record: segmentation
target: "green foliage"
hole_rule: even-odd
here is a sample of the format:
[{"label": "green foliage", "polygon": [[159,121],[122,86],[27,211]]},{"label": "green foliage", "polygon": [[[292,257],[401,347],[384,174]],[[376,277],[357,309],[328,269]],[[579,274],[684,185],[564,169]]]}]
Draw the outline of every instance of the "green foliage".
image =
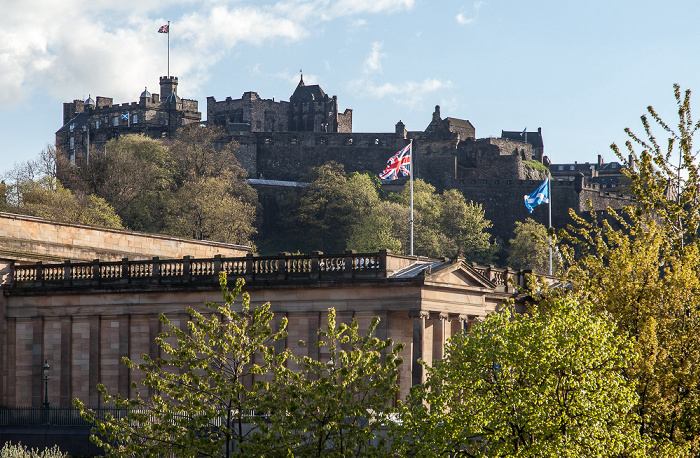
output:
[{"label": "green foliage", "polygon": [[272,384],[279,387],[279,392],[270,400],[277,408],[269,418],[270,437],[264,444],[265,449],[253,448],[248,451],[263,456],[337,457],[358,456],[367,457],[392,456],[385,437],[379,433],[396,409],[391,406],[399,391],[397,381],[399,373],[398,368],[402,361],[399,352],[404,348],[403,344],[395,345],[390,339],[381,340],[373,336],[380,318],[374,317],[364,336],[359,333],[357,321],[350,325],[337,324],[335,310],[329,309],[326,328],[319,330],[319,340],[315,345],[323,356],[320,360],[305,356],[291,356],[295,364],[280,368]]},{"label": "green foliage", "polygon": [[[427,383],[413,389],[402,412],[403,426],[397,429],[393,440],[399,453],[421,456],[452,456],[456,454],[485,457],[537,457],[642,456],[651,445],[640,436],[633,411],[637,398],[633,384],[620,373],[635,356],[632,341],[615,333],[616,324],[604,316],[596,315],[590,305],[567,300],[552,302],[549,313],[520,314],[507,306],[501,312],[492,314],[466,334],[457,334],[447,343],[445,359],[435,362],[433,367],[427,367]],[[661,449],[655,449],[656,457],[666,453]]]},{"label": "green foliage", "polygon": [[548,174],[549,176],[549,169],[543,164],[539,161],[535,160],[532,160],[528,161],[523,161],[523,164],[526,168],[544,173],[546,177]]},{"label": "green foliage", "polygon": [[[531,218],[527,218],[524,222],[517,221],[515,224],[514,237],[509,241],[508,258],[507,262],[508,266],[519,269],[529,269],[538,274],[544,275],[549,274],[549,241],[547,228],[543,225],[536,222]],[[558,260],[558,256],[553,256],[553,271],[556,272],[559,264]]]},{"label": "green foliage", "polygon": [[162,230],[162,219],[165,211],[164,200],[172,185],[172,166],[168,149],[158,140],[152,139],[142,134],[138,135],[130,134],[108,141],[103,151],[91,151],[90,163],[76,172],[76,179],[80,181],[73,187],[104,199],[111,205],[124,221],[125,225],[131,229],[158,232]]},{"label": "green foliage", "polygon": [[356,224],[371,214],[373,208],[379,201],[375,185],[366,174],[354,174],[347,179],[343,166],[333,161],[322,166],[310,169],[305,179],[310,185],[303,189],[297,199],[286,202],[287,228],[292,237],[305,240],[304,246],[294,247],[309,252],[315,250],[330,252],[342,252]]},{"label": "green foliage", "polygon": [[[119,394],[109,395],[103,385],[98,386],[105,405],[126,409],[128,413],[122,419],[109,416],[104,420],[99,419],[77,399],[73,402],[88,420],[98,424],[91,439],[113,456],[153,455],[199,456],[234,455],[244,448],[251,435],[246,426],[254,429],[265,420],[251,413],[256,412],[270,389],[269,383],[259,377],[247,384],[252,376],[268,373],[284,364],[289,353],[273,351],[275,343],[286,336],[286,320],[282,320],[279,331],[273,331],[271,321],[273,317],[269,303],[251,309],[249,295],[243,294],[239,312],[235,312],[234,301],[241,292],[243,281],[239,279],[233,291],[228,291],[225,274],[220,277],[224,304],[207,303],[208,317],[188,308],[191,319],[184,330],[173,324],[163,314],[159,318],[168,331],[159,335],[157,343],[164,356],[155,359],[143,354],[141,364],[124,357],[124,363],[131,369],[138,369],[142,376],[140,383],[131,384],[136,397],[126,398]],[[153,394],[147,397],[138,397],[143,387]]]},{"label": "green foliage", "polygon": [[92,440],[113,456],[388,456],[390,452],[385,440],[378,433],[394,410],[391,406],[399,390],[397,382],[403,344],[395,345],[390,339],[382,340],[373,336],[379,320],[375,317],[365,335],[359,334],[357,322],[348,325],[336,323],[334,309],[329,310],[326,328],[320,330],[316,343],[321,359],[294,355],[290,350],[276,351],[286,337],[286,319],[282,319],[278,332],[272,328],[273,314],[268,303],[251,309],[249,295],[243,294],[242,305],[234,306],[234,300],[240,295],[243,281],[239,279],[234,290],[229,292],[224,274],[220,277],[224,304],[207,303],[207,316],[188,308],[191,319],[186,326],[173,324],[163,315],[159,318],[167,330],[156,339],[162,357],[154,358],[144,354],[140,363],[124,358],[125,365],[141,374],[132,385],[134,398],[108,394],[103,385],[98,386],[105,405],[124,409],[124,416],[99,419],[78,399],[73,401],[87,420],[96,423]]},{"label": "green foliage", "polygon": [[[415,243],[414,252],[418,255],[436,257],[462,255],[469,261],[487,264],[493,262],[497,246],[490,241],[491,237],[488,231],[492,225],[490,221],[485,219],[483,209],[480,204],[472,202],[467,203],[463,195],[456,190],[449,190],[437,195],[435,187],[418,178],[414,183],[414,231]],[[401,203],[406,206],[410,206],[410,186],[406,184],[401,194]],[[408,251],[405,246],[404,251]]]},{"label": "green foliage", "polygon": [[[616,212],[609,209],[604,217],[592,214],[587,218],[573,215],[577,224],[560,234],[568,244],[563,251],[567,264],[563,280],[571,286],[569,294],[591,303],[596,311],[608,314],[616,323],[618,334],[633,337],[638,358],[624,373],[635,384],[639,398],[635,407],[639,420],[638,426],[642,434],[659,442],[689,448],[696,457],[700,452],[700,422],[697,414],[700,408],[700,307],[697,298],[700,293],[700,246],[698,242],[698,172],[691,140],[698,127],[690,117],[690,91],[681,96],[679,86],[674,86],[679,116],[678,130],[674,131],[649,107],[648,111],[655,126],[643,115],[642,120],[646,139],[626,129],[630,139],[626,144],[635,166],[626,170],[638,205]],[[558,291],[544,290],[540,308],[546,308],[552,296],[560,295]],[[663,148],[652,131],[658,127],[669,136]],[[615,151],[624,162],[618,147],[613,145]]]},{"label": "green foliage", "polygon": [[37,181],[29,180],[17,182],[4,186],[5,198],[0,207],[3,211],[34,216],[51,220],[116,228],[122,228],[121,220],[114,210],[104,199],[91,195],[86,195],[82,193],[73,194],[70,190],[66,189],[55,179],[48,177],[43,177]]},{"label": "green foliage", "polygon": [[0,458],[62,458],[68,456],[61,452],[58,446],[54,446],[45,450],[29,449],[20,443],[13,445],[9,442],[6,442],[0,451]]}]

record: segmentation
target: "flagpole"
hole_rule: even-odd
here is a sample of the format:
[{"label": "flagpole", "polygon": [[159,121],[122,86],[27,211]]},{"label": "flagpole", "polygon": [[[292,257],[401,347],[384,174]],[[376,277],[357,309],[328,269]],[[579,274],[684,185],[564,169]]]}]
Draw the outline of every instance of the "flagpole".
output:
[{"label": "flagpole", "polygon": [[170,78],[169,69],[169,60],[170,40],[170,30],[169,25],[170,27],[170,21],[168,21],[168,30],[167,28],[168,42],[167,61],[167,77]]},{"label": "flagpole", "polygon": [[415,168],[412,157],[412,140],[411,138],[409,146],[410,180],[410,202],[411,206],[410,213],[410,255],[413,256],[414,254],[414,212],[413,189],[413,177]]},{"label": "flagpole", "polygon": [[[548,191],[549,197],[548,205],[549,213],[549,230],[552,226],[552,216],[551,207],[552,203],[551,182],[551,175],[548,183],[548,187],[549,187]],[[549,273],[551,277],[553,274],[553,267],[552,244],[551,235],[548,230],[549,248]]]}]

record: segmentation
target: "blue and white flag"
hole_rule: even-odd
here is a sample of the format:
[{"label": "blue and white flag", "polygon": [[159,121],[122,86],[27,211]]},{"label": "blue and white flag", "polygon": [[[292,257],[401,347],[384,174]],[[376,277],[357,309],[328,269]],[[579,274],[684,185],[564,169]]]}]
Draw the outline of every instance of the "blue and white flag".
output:
[{"label": "blue and white flag", "polygon": [[124,120],[128,120],[129,118],[129,113],[123,113],[121,116],[122,119]]},{"label": "blue and white flag", "polygon": [[549,177],[547,177],[543,183],[530,195],[525,195],[524,198],[525,204],[531,214],[533,211],[534,207],[544,203],[549,203],[550,192],[549,187]]}]

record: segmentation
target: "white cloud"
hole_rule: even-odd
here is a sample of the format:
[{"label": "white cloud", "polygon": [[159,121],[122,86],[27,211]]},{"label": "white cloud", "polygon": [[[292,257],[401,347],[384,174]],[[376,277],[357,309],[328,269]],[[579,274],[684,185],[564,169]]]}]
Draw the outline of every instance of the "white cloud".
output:
[{"label": "white cloud", "polygon": [[365,61],[363,70],[365,74],[378,73],[382,73],[381,59],[387,55],[380,52],[384,44],[380,42],[374,42],[372,45],[372,49],[369,55]]},{"label": "white cloud", "polygon": [[350,83],[350,88],[360,96],[380,99],[389,97],[413,109],[420,107],[423,103],[427,95],[442,89],[447,89],[452,87],[452,81],[445,81],[434,78],[427,78],[422,81],[406,81],[397,84],[389,83],[385,83],[378,85],[371,81],[366,79],[362,79],[356,80]]},{"label": "white cloud", "polygon": [[146,83],[157,91],[157,75],[165,75],[167,36],[157,33],[158,27],[171,20],[171,60],[170,73],[178,75],[190,91],[204,83],[209,78],[209,69],[240,43],[260,45],[269,41],[299,41],[308,36],[308,28],[321,21],[354,16],[353,23],[363,25],[362,14],[390,13],[411,9],[416,0],[280,0],[272,4],[262,4],[252,0],[213,0],[209,2],[194,0],[63,0],[24,0],[20,2],[4,1],[0,25],[0,109],[11,109],[25,100],[35,91],[65,100],[92,95],[114,96],[115,102],[133,101]]},{"label": "white cloud", "polygon": [[485,1],[475,1],[472,7],[473,16],[469,16],[463,11],[459,12],[456,16],[457,22],[462,25],[470,25],[475,23],[478,17],[478,13],[481,8],[485,5]]}]

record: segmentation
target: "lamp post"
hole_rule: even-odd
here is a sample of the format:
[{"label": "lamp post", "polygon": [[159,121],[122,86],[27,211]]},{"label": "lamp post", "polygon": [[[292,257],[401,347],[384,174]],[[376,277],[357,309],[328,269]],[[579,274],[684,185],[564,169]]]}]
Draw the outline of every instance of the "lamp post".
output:
[{"label": "lamp post", "polygon": [[43,370],[44,379],[45,383],[45,398],[43,407],[48,410],[50,406],[48,399],[48,385],[49,373],[50,367],[48,363],[48,360],[46,359],[44,364],[42,368]]}]

